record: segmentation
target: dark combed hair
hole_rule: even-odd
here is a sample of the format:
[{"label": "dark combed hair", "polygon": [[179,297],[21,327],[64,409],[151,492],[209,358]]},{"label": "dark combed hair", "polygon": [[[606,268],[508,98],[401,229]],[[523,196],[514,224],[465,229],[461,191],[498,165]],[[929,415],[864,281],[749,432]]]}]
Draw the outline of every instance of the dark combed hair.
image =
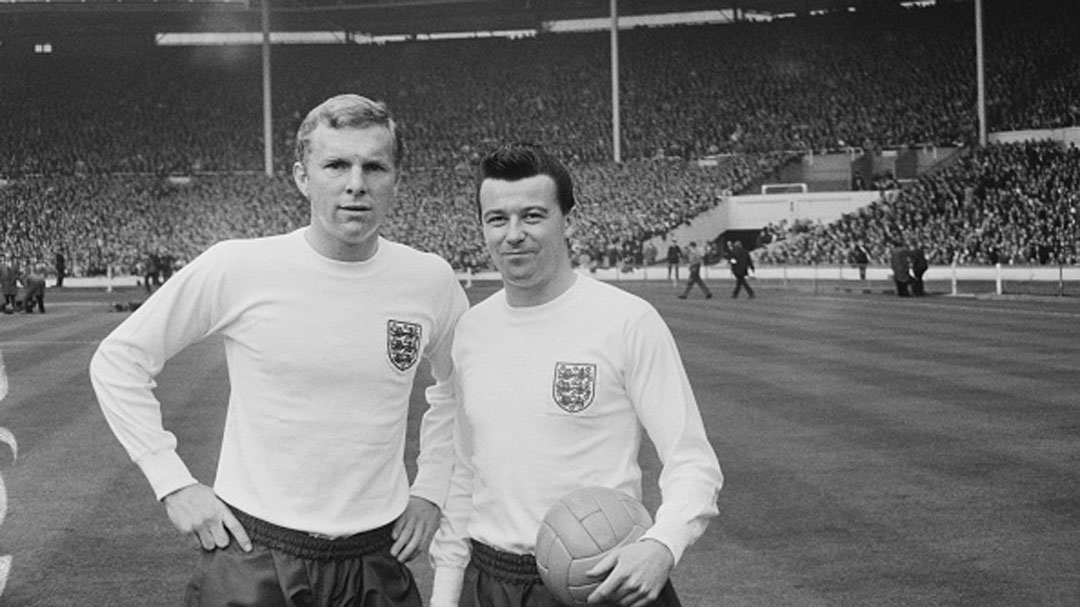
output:
[{"label": "dark combed hair", "polygon": [[516,181],[539,175],[545,175],[551,177],[555,183],[559,205],[563,214],[568,215],[576,204],[571,176],[565,165],[539,145],[531,142],[517,142],[502,145],[488,152],[482,159],[478,167],[476,185],[477,204],[479,210],[479,189],[485,179],[495,179],[507,181]]}]

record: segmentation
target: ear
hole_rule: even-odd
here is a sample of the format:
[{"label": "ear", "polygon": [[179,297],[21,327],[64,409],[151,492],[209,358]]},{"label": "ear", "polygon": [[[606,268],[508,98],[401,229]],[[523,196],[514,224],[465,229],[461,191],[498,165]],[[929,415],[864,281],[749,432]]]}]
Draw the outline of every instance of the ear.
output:
[{"label": "ear", "polygon": [[308,176],[305,166],[300,162],[298,161],[293,164],[293,179],[298,189],[305,198],[308,198]]},{"label": "ear", "polygon": [[580,245],[576,238],[577,224],[574,220],[574,215],[573,211],[569,214],[564,215],[563,219],[564,235],[564,239],[568,250],[572,256],[575,247]]}]

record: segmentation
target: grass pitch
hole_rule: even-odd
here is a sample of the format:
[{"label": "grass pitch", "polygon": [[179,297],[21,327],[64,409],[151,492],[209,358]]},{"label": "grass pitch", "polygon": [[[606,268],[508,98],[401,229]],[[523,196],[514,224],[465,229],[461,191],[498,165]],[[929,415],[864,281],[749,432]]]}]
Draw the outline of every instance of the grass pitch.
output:
[{"label": "grass pitch", "polygon": [[[710,281],[716,298],[679,301],[668,283],[623,282],[621,286],[653,302],[673,329],[726,478],[718,517],[677,568],[673,578],[686,606],[1015,606],[1080,604],[1080,305],[1072,298],[896,298],[883,292],[815,292],[759,284],[757,300],[729,299],[725,281]],[[191,543],[174,531],[141,475],[109,432],[95,402],[86,369],[97,342],[127,315],[112,311],[113,304],[141,300],[138,290],[49,289],[46,315],[0,315],[0,344],[12,388],[0,407],[0,425],[12,430],[19,442],[19,460],[0,457],[10,499],[8,518],[0,529],[0,554],[14,555],[13,570],[0,604],[13,607],[86,605],[149,607],[177,605],[196,555]],[[158,380],[168,427],[179,436],[181,454],[200,480],[212,480],[228,387],[220,341],[212,338],[179,354]],[[646,504],[653,510],[658,502],[656,456],[646,450]],[[422,557],[412,564],[425,593],[432,573]],[[474,300],[494,291],[491,284],[477,284],[469,293]],[[420,392],[414,393],[413,414],[421,412]],[[415,432],[406,459],[415,457]]]}]

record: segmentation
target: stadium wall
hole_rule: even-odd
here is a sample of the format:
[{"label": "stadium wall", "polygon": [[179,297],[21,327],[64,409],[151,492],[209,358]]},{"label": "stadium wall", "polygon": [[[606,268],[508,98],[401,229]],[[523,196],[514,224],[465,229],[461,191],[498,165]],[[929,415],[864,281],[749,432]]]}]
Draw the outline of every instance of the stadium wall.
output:
[{"label": "stadium wall", "polygon": [[807,153],[800,160],[786,165],[776,177],[784,183],[805,182],[811,192],[850,190],[856,174],[860,176],[866,188],[870,187],[875,177],[887,174],[903,180],[915,179],[935,165],[956,153],[958,148],[923,145],[910,147],[884,149],[874,153],[866,153],[856,147],[844,153],[816,154]]},{"label": "stadium wall", "polygon": [[776,177],[784,183],[793,183],[797,182],[806,183],[811,191],[828,191],[847,190],[851,189],[852,175],[852,164],[858,157],[854,150],[850,153],[820,154],[805,154],[800,161],[787,164]]},{"label": "stadium wall", "polygon": [[[876,191],[849,191],[845,192],[818,192],[731,196],[723,198],[717,206],[697,216],[688,224],[670,232],[681,243],[711,241],[726,231],[759,231],[770,223],[778,224],[783,220],[789,225],[799,220],[828,223],[879,200],[882,194]],[[666,249],[667,241],[661,237],[655,237],[652,242],[661,251]]]},{"label": "stadium wall", "polygon": [[1007,131],[988,134],[988,140],[995,143],[1017,143],[1048,140],[1058,141],[1066,145],[1080,145],[1080,127],[1067,127],[1069,128],[1052,129]]},{"label": "stadium wall", "polygon": [[879,200],[882,193],[875,191],[849,191],[845,192],[821,192],[770,194],[733,196],[723,200],[717,208],[726,214],[725,229],[740,230],[759,229],[771,223],[778,223],[785,220],[789,224],[802,220],[816,222],[828,223]]}]

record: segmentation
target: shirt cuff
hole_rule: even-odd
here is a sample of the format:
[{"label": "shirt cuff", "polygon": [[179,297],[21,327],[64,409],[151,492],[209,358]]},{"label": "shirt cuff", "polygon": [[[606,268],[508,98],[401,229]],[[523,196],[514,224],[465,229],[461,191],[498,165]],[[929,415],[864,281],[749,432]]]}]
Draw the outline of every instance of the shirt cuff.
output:
[{"label": "shirt cuff", "polygon": [[432,594],[429,607],[457,607],[463,586],[464,574],[464,568],[441,566],[436,566],[434,573],[432,587]]},{"label": "shirt cuff", "polygon": [[678,565],[686,548],[688,543],[663,533],[663,531],[654,527],[646,532],[638,541],[649,539],[656,541],[668,548],[674,558],[674,565]]},{"label": "shirt cuff", "polygon": [[430,466],[418,467],[417,475],[410,489],[410,494],[427,500],[438,506],[441,511],[445,507],[449,488],[450,473],[452,469],[450,466],[441,466],[437,469]]},{"label": "shirt cuff", "polygon": [[198,483],[174,449],[167,449],[159,451],[147,453],[135,461],[150,483],[157,499],[160,500],[176,490]]}]

